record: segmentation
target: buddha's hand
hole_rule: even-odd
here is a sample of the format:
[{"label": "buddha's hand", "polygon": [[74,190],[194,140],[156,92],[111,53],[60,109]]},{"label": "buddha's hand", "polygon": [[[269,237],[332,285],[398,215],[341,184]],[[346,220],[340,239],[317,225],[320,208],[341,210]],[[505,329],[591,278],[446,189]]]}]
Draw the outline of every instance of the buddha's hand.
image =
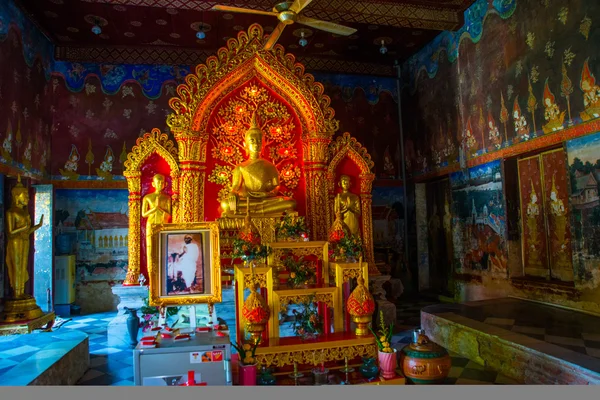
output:
[{"label": "buddha's hand", "polygon": [[264,192],[248,192],[249,196],[249,197],[258,198],[266,198],[268,195],[268,193]]}]

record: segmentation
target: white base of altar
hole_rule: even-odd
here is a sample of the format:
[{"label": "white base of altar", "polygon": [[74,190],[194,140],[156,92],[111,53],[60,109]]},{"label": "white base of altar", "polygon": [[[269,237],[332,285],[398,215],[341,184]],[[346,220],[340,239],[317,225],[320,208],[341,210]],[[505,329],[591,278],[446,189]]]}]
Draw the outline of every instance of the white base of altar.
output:
[{"label": "white base of altar", "polygon": [[[130,345],[130,340],[127,327],[127,320],[129,315],[125,311],[125,307],[138,310],[138,317],[140,317],[140,310],[144,305],[144,299],[148,297],[148,286],[128,286],[118,285],[112,287],[112,293],[120,297],[120,301],[117,308],[118,312],[117,316],[108,324],[107,333],[107,341],[109,346],[118,345]],[[139,329],[138,331],[138,340],[139,338]]]}]

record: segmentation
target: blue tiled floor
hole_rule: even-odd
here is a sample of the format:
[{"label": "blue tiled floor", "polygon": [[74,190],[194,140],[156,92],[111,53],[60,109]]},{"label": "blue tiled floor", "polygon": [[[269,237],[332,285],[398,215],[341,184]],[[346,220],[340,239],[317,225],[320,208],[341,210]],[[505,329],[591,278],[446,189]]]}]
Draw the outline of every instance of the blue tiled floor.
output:
[{"label": "blue tiled floor", "polygon": [[[109,322],[116,316],[116,312],[111,312],[71,317],[71,320],[65,323],[56,330],[65,340],[69,340],[70,332],[74,337],[79,332],[83,332],[89,335],[90,367],[77,385],[124,386],[133,386],[133,356],[131,347],[113,345],[109,347],[107,337],[107,329]],[[515,384],[516,382],[493,371],[487,369],[457,355],[453,354],[452,367],[445,384]],[[52,350],[43,346],[39,340],[31,340],[31,336],[21,335],[19,340],[26,340],[17,346],[9,344],[9,339],[0,340],[0,384],[3,376],[14,369],[17,363],[21,363],[20,368],[31,358],[35,359],[49,353],[38,353],[42,350]],[[398,308],[399,324],[406,329],[418,324],[420,309],[429,303],[422,304],[415,302]],[[410,330],[396,333],[393,340],[394,346],[399,349],[409,342]],[[236,317],[228,310],[218,315],[226,320],[230,326],[234,326],[234,322],[229,320]],[[44,337],[50,339],[53,333],[41,333],[35,335],[48,335]]]}]

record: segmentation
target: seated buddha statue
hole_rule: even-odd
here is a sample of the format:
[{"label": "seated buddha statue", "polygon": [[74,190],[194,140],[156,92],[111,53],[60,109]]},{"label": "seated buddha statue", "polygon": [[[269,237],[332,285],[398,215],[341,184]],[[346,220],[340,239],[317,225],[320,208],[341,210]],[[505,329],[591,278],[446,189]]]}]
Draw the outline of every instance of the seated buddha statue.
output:
[{"label": "seated buddha statue", "polygon": [[271,215],[296,210],[296,200],[279,194],[279,173],[275,165],[261,156],[263,140],[263,133],[256,123],[256,118],[253,114],[251,125],[245,135],[244,146],[248,155],[247,159],[234,168],[230,194],[221,202],[222,216],[235,215],[243,215],[247,214],[257,216]]}]

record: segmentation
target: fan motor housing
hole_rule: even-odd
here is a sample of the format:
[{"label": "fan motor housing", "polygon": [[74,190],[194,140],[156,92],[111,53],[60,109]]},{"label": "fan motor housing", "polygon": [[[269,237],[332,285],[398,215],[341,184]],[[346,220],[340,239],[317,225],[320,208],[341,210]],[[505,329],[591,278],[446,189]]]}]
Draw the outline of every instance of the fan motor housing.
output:
[{"label": "fan motor housing", "polygon": [[278,14],[277,18],[285,25],[289,25],[294,23],[297,14],[295,12],[291,11],[283,11]]}]

